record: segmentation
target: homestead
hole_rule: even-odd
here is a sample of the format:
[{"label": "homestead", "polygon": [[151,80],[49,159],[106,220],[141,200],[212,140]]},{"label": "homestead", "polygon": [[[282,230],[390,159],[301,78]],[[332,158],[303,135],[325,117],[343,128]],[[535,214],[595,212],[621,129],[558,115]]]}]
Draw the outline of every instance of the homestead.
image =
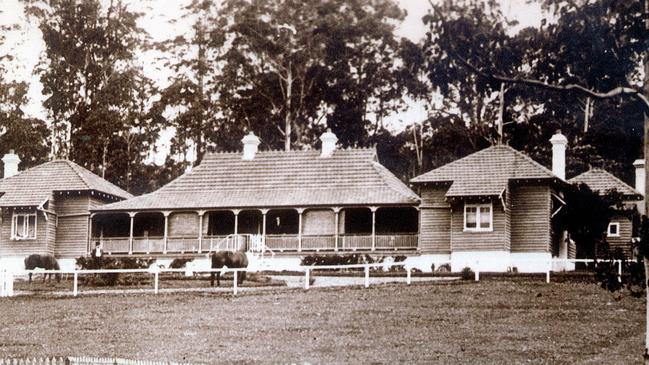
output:
[{"label": "homestead", "polygon": [[12,152],[4,156],[4,177],[0,182],[0,264],[12,267],[21,267],[23,258],[31,254],[51,254],[63,260],[63,264],[89,252],[88,240],[90,208],[132,197],[132,195],[69,160],[54,160],[20,172],[18,168],[21,159]]},{"label": "homestead", "polygon": [[[564,203],[561,195],[565,185],[565,148],[568,140],[559,132],[550,140],[553,144],[553,171],[549,170],[522,153],[506,145],[496,145],[482,150],[416,177],[410,181],[418,187],[422,201],[420,207],[420,233],[419,248],[422,255],[433,259],[451,261],[451,270],[456,271],[468,266],[485,271],[504,271],[514,269],[525,272],[545,271],[551,258],[575,258],[575,247],[565,237],[563,232],[553,229],[555,222],[553,218]],[[565,266],[554,269],[571,269]]]},{"label": "homestead", "polygon": [[92,208],[92,241],[100,244],[108,255],[175,255],[198,254],[231,247],[232,241],[253,236],[274,252],[375,252],[416,251],[418,243],[418,196],[377,161],[376,149],[336,149],[336,136],[328,131],[321,136],[322,150],[258,152],[259,140],[252,132],[243,138],[243,152],[207,154],[199,165],[157,191],[123,201]]},{"label": "homestead", "polygon": [[[622,181],[607,171],[602,169],[592,169],[568,180],[574,184],[585,184],[593,191],[602,196],[611,191],[616,191],[622,195],[622,207],[618,208],[609,223],[606,234],[606,240],[612,249],[619,248],[628,259],[634,257],[632,250],[633,228],[633,220],[629,210],[637,210],[637,206],[643,199],[643,195],[637,190]],[[644,176],[636,171],[636,175],[644,179]],[[589,253],[590,257],[594,254]]]}]

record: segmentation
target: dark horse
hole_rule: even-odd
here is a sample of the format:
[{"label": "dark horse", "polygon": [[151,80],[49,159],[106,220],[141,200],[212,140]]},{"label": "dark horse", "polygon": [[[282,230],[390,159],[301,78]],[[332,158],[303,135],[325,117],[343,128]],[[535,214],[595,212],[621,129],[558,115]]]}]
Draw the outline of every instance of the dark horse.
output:
[{"label": "dark horse", "polygon": [[[58,263],[54,256],[50,255],[33,254],[25,258],[24,262],[26,270],[33,270],[36,268],[41,268],[47,270],[61,270]],[[61,274],[55,274],[58,283],[61,279]],[[51,274],[44,274],[43,277],[44,282],[47,275],[51,280]],[[32,278],[32,273],[29,273],[29,281],[31,284]]]},{"label": "dark horse", "polygon": [[[232,252],[230,251],[219,251],[213,253],[211,256],[212,266],[211,264],[212,269],[226,267],[231,269],[242,268],[247,268],[248,264],[248,260],[245,252],[241,251]],[[237,272],[238,278],[237,280],[238,284],[242,284],[246,276],[246,271],[242,272]],[[217,286],[220,286],[220,272],[216,272]],[[215,273],[211,272],[211,286],[213,286]]]}]

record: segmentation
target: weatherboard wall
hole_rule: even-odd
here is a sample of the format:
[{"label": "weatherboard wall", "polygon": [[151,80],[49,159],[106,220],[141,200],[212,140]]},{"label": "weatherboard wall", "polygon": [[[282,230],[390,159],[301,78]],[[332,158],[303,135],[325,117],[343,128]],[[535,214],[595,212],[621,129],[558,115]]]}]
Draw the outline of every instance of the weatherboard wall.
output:
[{"label": "weatherboard wall", "polygon": [[551,245],[551,192],[549,186],[514,186],[510,188],[511,194],[511,252],[549,252]]},{"label": "weatherboard wall", "polygon": [[628,218],[624,216],[615,216],[609,221],[612,223],[619,223],[619,237],[611,236],[607,236],[606,239],[612,251],[618,248],[624,253],[627,258],[632,258],[632,246],[631,242],[632,238],[632,221]]},{"label": "weatherboard wall", "polygon": [[[0,224],[0,257],[25,256],[32,254],[54,254],[54,247],[52,243],[53,239],[49,238],[52,236],[51,229],[44,217],[44,212],[38,211],[36,221],[37,228],[36,235],[36,239],[25,239],[19,240],[11,239],[12,210],[3,210],[2,215],[2,221]],[[53,216],[49,215],[49,220],[54,220]]]},{"label": "weatherboard wall", "polygon": [[420,208],[419,248],[422,253],[431,254],[447,254],[451,252],[451,209],[445,198],[445,193],[448,188],[443,188],[423,187],[420,192],[422,200]]},{"label": "weatherboard wall", "polygon": [[89,209],[91,202],[89,195],[58,195],[55,200],[58,219],[58,226],[56,232],[56,238],[55,253],[57,257],[69,258],[82,256],[88,251],[88,229]]}]

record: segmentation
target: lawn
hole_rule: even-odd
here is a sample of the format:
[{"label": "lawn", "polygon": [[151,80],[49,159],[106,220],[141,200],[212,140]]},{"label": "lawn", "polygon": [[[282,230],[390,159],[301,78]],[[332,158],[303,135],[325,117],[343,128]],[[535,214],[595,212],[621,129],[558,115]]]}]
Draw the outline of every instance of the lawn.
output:
[{"label": "lawn", "polygon": [[55,356],[109,356],[134,359],[188,361],[202,363],[238,362],[243,363],[435,363],[496,364],[507,363],[624,364],[641,362],[644,325],[644,301],[627,297],[617,301],[608,293],[593,284],[569,282],[546,284],[537,278],[505,278],[499,277],[476,282],[433,283],[377,285],[366,289],[360,287],[308,290],[277,289],[269,292],[247,293],[235,297],[222,293],[185,293],[157,295],[112,295],[69,297],[55,299],[38,296],[0,299],[0,357]]}]

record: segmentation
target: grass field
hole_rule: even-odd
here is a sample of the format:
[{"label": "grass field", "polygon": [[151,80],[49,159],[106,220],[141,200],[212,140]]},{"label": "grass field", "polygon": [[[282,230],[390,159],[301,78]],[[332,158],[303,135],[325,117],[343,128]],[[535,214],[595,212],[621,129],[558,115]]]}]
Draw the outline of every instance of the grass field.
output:
[{"label": "grass field", "polygon": [[494,278],[477,283],[470,282],[381,285],[368,288],[340,288],[303,291],[282,289],[260,293],[248,293],[235,297],[229,294],[189,293],[162,295],[110,295],[69,298],[24,297],[0,299],[0,357],[57,356],[109,356],[134,359],[188,361],[202,363],[363,363],[516,364],[624,364],[641,362],[644,325],[644,301],[627,297],[617,301],[608,293],[592,284],[568,282],[546,284],[536,279]]}]

